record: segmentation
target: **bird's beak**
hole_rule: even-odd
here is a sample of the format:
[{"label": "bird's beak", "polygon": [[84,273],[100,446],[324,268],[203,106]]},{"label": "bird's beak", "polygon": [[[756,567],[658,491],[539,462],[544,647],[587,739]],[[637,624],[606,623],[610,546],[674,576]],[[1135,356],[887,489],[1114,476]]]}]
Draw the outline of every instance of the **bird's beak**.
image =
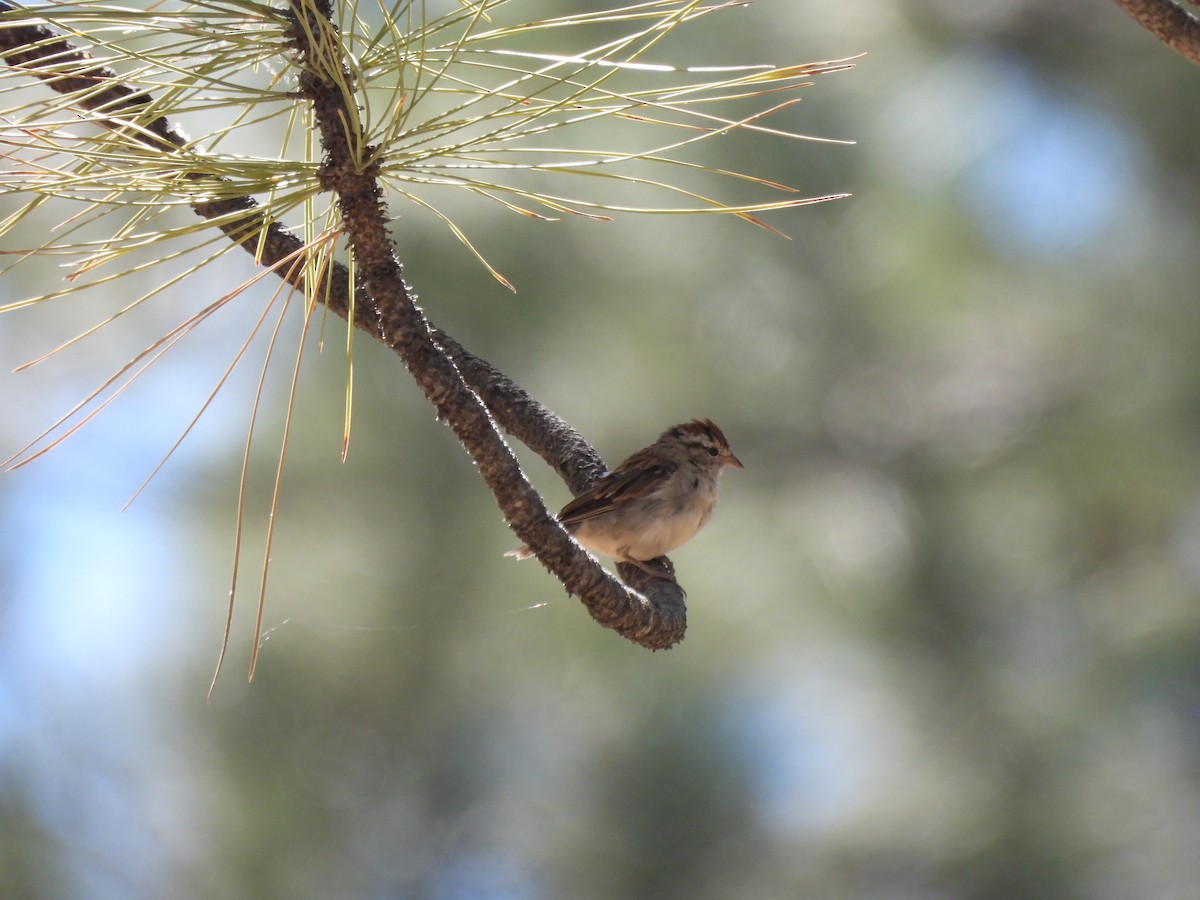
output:
[{"label": "bird's beak", "polygon": [[728,467],[744,468],[743,464],[736,456],[729,452],[728,459],[725,464]]}]

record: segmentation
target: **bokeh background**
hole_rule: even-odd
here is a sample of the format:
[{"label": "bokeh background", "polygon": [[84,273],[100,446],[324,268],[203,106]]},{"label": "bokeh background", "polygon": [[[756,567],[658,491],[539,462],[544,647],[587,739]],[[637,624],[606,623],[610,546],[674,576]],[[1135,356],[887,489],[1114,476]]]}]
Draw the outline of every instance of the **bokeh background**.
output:
[{"label": "bokeh background", "polygon": [[[167,467],[128,510],[120,509],[189,421],[262,308],[251,292],[67,443],[0,481],[0,896],[39,898],[862,898],[1193,898],[1200,889],[1200,108],[1200,74],[1107,3],[765,0],[704,25],[671,53],[779,63],[865,55],[852,72],[820,77],[782,124],[856,146],[727,138],[728,163],[818,194],[849,190],[853,198],[767,217],[790,241],[722,217],[533,223],[472,202],[454,213],[517,294],[491,280],[436,220],[398,207],[399,250],[429,316],[532,390],[615,462],[676,421],[707,415],[722,424],[747,469],[728,474],[715,522],[673,558],[689,594],[689,636],[677,649],[651,654],[603,630],[536,565],[501,557],[514,544],[483,484],[390,353],[357,340],[353,432],[348,462],[339,464],[345,371],[342,322],[325,322],[325,352],[305,358],[277,521],[261,657],[252,685],[244,677],[290,363],[283,353],[255,434],[237,616],[224,678],[206,703],[230,583],[238,476],[258,363],[239,371]],[[3,376],[2,452],[13,452],[180,315],[169,291],[150,312],[30,371]],[[0,353],[8,370],[95,321],[82,299],[0,318]],[[245,260],[185,287],[193,306],[210,302],[251,274]],[[529,472],[555,508],[568,497],[550,471],[530,458]],[[4,287],[7,300],[44,290],[49,264]]]}]

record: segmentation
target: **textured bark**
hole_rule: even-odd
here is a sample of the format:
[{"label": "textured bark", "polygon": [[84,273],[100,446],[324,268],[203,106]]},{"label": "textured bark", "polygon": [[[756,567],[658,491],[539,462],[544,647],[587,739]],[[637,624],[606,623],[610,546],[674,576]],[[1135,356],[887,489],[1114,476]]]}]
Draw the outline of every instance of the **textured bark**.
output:
[{"label": "textured bark", "polygon": [[1114,0],[1138,22],[1168,47],[1195,64],[1200,65],[1200,19],[1172,0]]},{"label": "textured bark", "polygon": [[[326,155],[321,185],[335,194],[360,278],[352,288],[346,267],[335,262],[316,285],[304,284],[303,242],[282,224],[271,220],[253,198],[237,196],[194,202],[193,209],[279,275],[396,352],[441,419],[449,425],[474,461],[513,531],[585,606],[596,621],[644,647],[664,649],[682,640],[686,626],[684,592],[673,579],[653,578],[635,567],[620,565],[621,576],[637,590],[626,589],[574,543],[547,510],[494,425],[498,424],[548,462],[576,495],[585,490],[606,471],[602,461],[581,435],[488,362],[470,353],[447,333],[431,325],[415,303],[394,250],[375,170],[355,161],[372,157],[368,148],[351,144],[362,136],[346,133],[348,98],[341,87],[351,82],[348,70],[331,52],[340,47],[329,19],[329,5],[293,2],[283,15],[290,23],[291,48],[301,62],[300,94],[312,103]],[[94,114],[93,120],[111,130],[128,132],[151,152],[173,152],[187,141],[164,117],[152,115],[153,97],[119,82],[113,72],[44,26],[6,23],[0,15],[0,54],[10,66],[20,67]],[[218,194],[225,181],[197,172],[191,177],[212,183]],[[659,564],[673,576],[671,562],[663,558]],[[1,14],[14,8],[0,0]]]}]

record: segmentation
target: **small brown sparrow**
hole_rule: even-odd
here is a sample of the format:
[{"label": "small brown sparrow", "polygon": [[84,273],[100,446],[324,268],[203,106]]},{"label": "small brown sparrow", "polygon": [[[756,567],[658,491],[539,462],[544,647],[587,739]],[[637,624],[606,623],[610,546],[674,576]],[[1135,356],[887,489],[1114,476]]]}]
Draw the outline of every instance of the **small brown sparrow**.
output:
[{"label": "small brown sparrow", "polygon": [[[635,453],[560,510],[557,519],[579,544],[589,551],[632,564],[657,577],[664,577],[642,563],[666,554],[692,538],[710,520],[718,498],[718,480],[723,469],[730,467],[743,468],[719,427],[706,418],[672,426],[653,444]],[[530,557],[533,551],[524,546],[505,555],[523,559]]]}]

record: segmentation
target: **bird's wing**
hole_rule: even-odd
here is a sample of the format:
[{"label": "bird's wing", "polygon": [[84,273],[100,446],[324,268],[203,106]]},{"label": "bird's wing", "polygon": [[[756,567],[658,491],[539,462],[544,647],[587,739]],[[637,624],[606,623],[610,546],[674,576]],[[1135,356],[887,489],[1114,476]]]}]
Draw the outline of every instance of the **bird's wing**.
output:
[{"label": "bird's wing", "polygon": [[646,453],[637,453],[601,479],[590,489],[566,504],[557,516],[564,525],[571,525],[611,511],[617,505],[626,501],[651,496],[661,488],[678,465],[662,460],[659,456]]}]

